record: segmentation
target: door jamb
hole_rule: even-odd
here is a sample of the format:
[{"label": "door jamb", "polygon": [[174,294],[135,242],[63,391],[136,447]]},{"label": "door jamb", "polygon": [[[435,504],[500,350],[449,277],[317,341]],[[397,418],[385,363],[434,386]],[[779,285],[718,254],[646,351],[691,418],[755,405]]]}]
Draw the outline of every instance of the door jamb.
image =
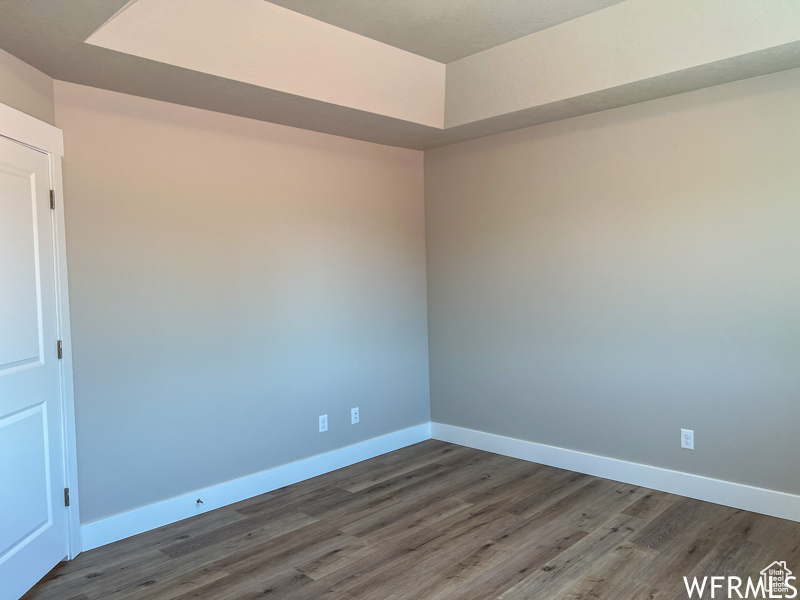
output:
[{"label": "door jamb", "polygon": [[50,172],[50,184],[56,195],[56,209],[52,211],[55,259],[57,323],[58,338],[62,341],[63,357],[59,364],[63,426],[65,488],[70,488],[70,505],[67,509],[68,559],[74,559],[82,550],[80,524],[75,417],[72,353],[68,289],[63,186],[62,178],[63,132],[54,126],[8,106],[0,102],[0,135],[47,154],[49,158]]}]

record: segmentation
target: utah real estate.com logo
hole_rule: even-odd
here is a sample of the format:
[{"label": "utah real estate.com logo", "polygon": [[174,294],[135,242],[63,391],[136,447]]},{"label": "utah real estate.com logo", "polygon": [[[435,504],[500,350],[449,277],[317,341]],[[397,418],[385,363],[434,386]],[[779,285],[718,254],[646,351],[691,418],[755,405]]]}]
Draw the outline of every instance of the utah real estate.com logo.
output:
[{"label": "utah real estate.com logo", "polygon": [[[798,591],[793,583],[796,579],[786,565],[785,561],[776,561],[761,571],[760,576],[754,580],[750,577],[744,582],[741,577],[731,576],[726,577],[720,576],[704,577],[700,580],[696,577],[691,580],[684,576],[683,578],[689,598],[695,598],[695,592],[698,598],[709,597],[703,595],[706,590],[710,590],[710,598],[751,598],[792,599],[797,597]],[[715,596],[718,592],[726,595]]]}]

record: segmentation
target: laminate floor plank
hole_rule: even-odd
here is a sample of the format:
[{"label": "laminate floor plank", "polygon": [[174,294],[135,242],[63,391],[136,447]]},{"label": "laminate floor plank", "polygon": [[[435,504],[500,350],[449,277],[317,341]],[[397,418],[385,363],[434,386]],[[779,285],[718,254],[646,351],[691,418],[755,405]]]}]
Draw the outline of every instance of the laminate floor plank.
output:
[{"label": "laminate floor plank", "polygon": [[49,577],[63,578],[72,573],[97,571],[99,566],[106,567],[116,562],[131,563],[131,548],[135,546],[137,554],[142,554],[150,550],[187,540],[244,519],[244,517],[226,507],[143,533],[81,554],[72,561],[62,563],[50,573]]},{"label": "laminate floor plank", "polygon": [[206,568],[201,568],[194,572],[184,573],[171,577],[167,577],[157,582],[143,586],[140,592],[132,594],[125,590],[124,595],[127,600],[174,600],[179,597],[204,587],[229,576],[228,572]]},{"label": "laminate floor plank", "polygon": [[264,598],[287,600],[561,600],[663,600],[687,597],[682,577],[738,576],[755,577],[774,560],[785,560],[791,570],[800,569],[800,524],[446,443],[430,440],[87,552],[58,566],[23,598],[27,600],[249,600]]},{"label": "laminate floor plank", "polygon": [[715,549],[725,536],[744,516],[744,511],[703,502],[700,520],[664,543],[657,546],[659,555],[647,565],[642,567],[634,577],[639,581],[669,578],[675,573],[695,573],[700,562]]},{"label": "laminate floor plank", "polygon": [[377,547],[369,546],[370,551],[360,560],[354,562],[317,581],[295,594],[287,596],[286,600],[304,600],[308,598],[326,597],[330,594],[350,593],[346,591],[357,586],[391,568],[411,555],[425,555],[430,548],[436,547],[430,543],[444,535],[440,532],[427,528],[401,539],[397,544],[383,545]]},{"label": "laminate floor plank", "polygon": [[560,597],[578,600],[588,600],[596,598],[626,598],[623,594],[629,587],[634,575],[642,563],[652,561],[655,551],[633,544],[622,542],[601,556],[597,557],[581,574],[573,585],[566,584]]},{"label": "laminate floor plank", "polygon": [[501,542],[491,542],[472,554],[460,560],[455,566],[446,570],[426,598],[441,600],[478,600],[497,597],[530,575],[586,536],[586,532],[563,528],[542,543],[523,552],[508,551]]},{"label": "laminate floor plank", "polygon": [[366,540],[358,539],[354,539],[339,547],[297,566],[297,570],[303,573],[312,579],[317,580],[321,579],[361,558],[366,557],[373,549]]},{"label": "laminate floor plank", "polygon": [[381,467],[370,469],[357,476],[337,482],[337,486],[351,492],[356,492],[373,486],[386,480],[395,478],[409,472],[431,465],[435,465],[441,461],[467,453],[466,449],[461,450],[457,447],[445,446],[401,462],[394,462]]},{"label": "laminate floor plank", "polygon": [[[256,518],[235,522],[230,525],[218,528],[203,535],[194,537],[160,549],[158,550],[170,559],[205,550],[218,544],[236,540],[239,549],[295,530],[318,521],[316,519],[300,512],[294,512],[288,515],[277,518],[265,518],[264,514]],[[229,546],[228,550],[233,552],[233,546]]]},{"label": "laminate floor plank", "polygon": [[593,478],[590,476],[569,471],[543,472],[536,486],[531,488],[526,495],[509,506],[507,510],[512,513],[527,518],[539,512],[580,488],[589,483]]},{"label": "laminate floor plank", "polygon": [[498,596],[504,600],[538,598],[561,598],[566,589],[587,574],[596,562],[619,546],[632,538],[638,525],[638,518],[616,514],[589,534],[504,593]]}]

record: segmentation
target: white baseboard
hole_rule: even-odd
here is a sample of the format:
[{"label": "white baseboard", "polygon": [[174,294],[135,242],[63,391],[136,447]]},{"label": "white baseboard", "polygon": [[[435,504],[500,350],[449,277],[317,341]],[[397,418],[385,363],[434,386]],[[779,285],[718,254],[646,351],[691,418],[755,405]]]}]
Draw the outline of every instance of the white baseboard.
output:
[{"label": "white baseboard", "polygon": [[[426,423],[312,457],[160,502],[81,526],[82,547],[85,551],[295,483],[432,438],[473,448],[706,501],[800,522],[800,496],[581,452],[439,423]],[[197,497],[203,498],[204,505],[196,505]]]},{"label": "white baseboard", "polygon": [[[424,424],[390,433],[339,449],[217,485],[90,523],[81,526],[82,548],[85,551],[190,517],[289,485],[429,439],[431,435],[431,423]],[[196,504],[197,498],[202,498],[203,505]]]},{"label": "white baseboard", "polygon": [[605,457],[444,424],[432,423],[432,435],[434,439],[604,478],[772,516],[800,522],[800,496],[772,490]]}]

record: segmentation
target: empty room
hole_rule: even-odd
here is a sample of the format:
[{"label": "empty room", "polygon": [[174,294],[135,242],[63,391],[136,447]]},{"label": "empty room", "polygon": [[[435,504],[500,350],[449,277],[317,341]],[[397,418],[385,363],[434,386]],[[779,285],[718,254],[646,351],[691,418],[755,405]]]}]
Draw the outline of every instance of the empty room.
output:
[{"label": "empty room", "polygon": [[798,598],[800,571],[800,0],[0,0],[0,600],[642,600]]}]

